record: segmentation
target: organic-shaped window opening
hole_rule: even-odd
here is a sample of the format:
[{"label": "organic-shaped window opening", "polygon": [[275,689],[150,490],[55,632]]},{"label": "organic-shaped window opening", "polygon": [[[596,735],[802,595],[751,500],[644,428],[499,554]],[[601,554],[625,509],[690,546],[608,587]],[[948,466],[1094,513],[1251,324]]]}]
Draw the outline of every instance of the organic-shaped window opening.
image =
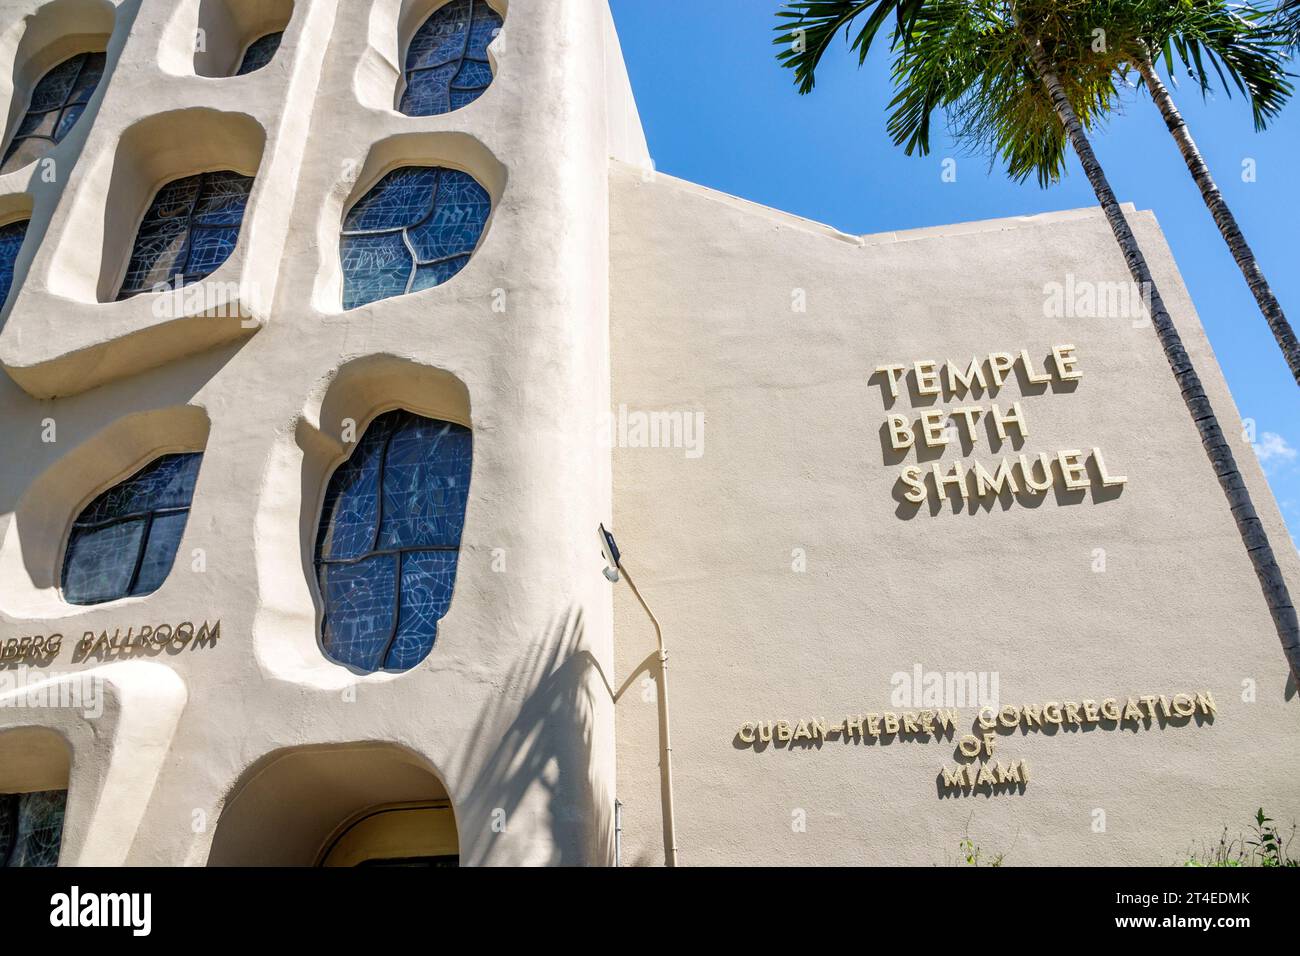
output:
[{"label": "organic-shaped window opening", "polygon": [[141,293],[193,284],[206,278],[230,257],[236,246],[254,179],[229,170],[204,173],[175,180],[160,188],[142,221],[118,299],[126,299]]},{"label": "organic-shaped window opening", "polygon": [[389,173],[352,207],[345,219],[341,244],[345,309],[437,286],[465,268],[482,235],[492,206],[487,191],[465,172],[437,167],[402,167]]},{"label": "organic-shaped window opening", "polygon": [[65,557],[62,579],[64,598],[71,604],[92,605],[130,596],[148,595],[161,587],[173,565],[188,518],[202,456],[201,452],[163,455],[127,479],[102,493],[83,510],[73,526]]},{"label": "organic-shaped window opening", "polygon": [[479,97],[492,82],[492,73],[486,50],[501,28],[503,19],[483,0],[451,0],[432,14],[414,35],[408,48],[404,72],[405,83],[399,107],[400,111],[408,116],[419,117],[441,114],[463,107]]},{"label": "organic-shaped window opening", "polygon": [[245,52],[241,63],[236,73],[237,76],[247,75],[264,67],[272,61],[281,44],[284,32],[280,31],[267,34],[251,43]]},{"label": "organic-shaped window opening", "polygon": [[30,220],[20,220],[0,227],[0,309],[4,306],[11,290],[17,258],[23,245]]},{"label": "organic-shaped window opening", "polygon": [[66,137],[81,115],[103,76],[106,60],[104,52],[88,52],[71,57],[48,71],[34,87],[28,109],[21,120],[0,164],[0,173],[7,173],[28,165]]},{"label": "organic-shaped window opening", "polygon": [[350,457],[334,473],[326,493],[319,527],[315,565],[323,604],[322,647],[331,660],[366,671],[407,670],[426,658],[435,644],[438,623],[451,603],[468,498],[472,461],[472,432],[464,427],[398,409],[373,420]]}]

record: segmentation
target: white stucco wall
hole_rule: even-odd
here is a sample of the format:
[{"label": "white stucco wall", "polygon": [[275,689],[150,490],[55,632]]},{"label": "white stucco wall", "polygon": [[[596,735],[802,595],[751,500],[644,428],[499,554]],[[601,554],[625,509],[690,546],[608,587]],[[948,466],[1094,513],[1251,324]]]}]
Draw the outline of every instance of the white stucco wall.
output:
[{"label": "white stucco wall", "polygon": [[[194,76],[188,49],[200,0],[122,0],[109,47],[110,71],[86,117],[55,152],[58,174],[47,183],[34,166],[0,179],[0,194],[32,198],[33,216],[0,340],[0,448],[0,637],[63,633],[64,650],[52,669],[100,672],[116,691],[107,721],[150,712],[146,662],[70,661],[83,633],[220,619],[222,636],[214,647],[148,655],[147,663],[175,683],[165,743],[133,748],[69,715],[0,708],[0,727],[53,725],[73,743],[66,863],[203,864],[226,799],[267,756],[291,748],[388,741],[439,777],[457,812],[463,863],[608,863],[612,858],[614,727],[606,676],[612,668],[611,602],[593,532],[611,513],[610,457],[596,427],[609,403],[607,156],[644,150],[626,91],[605,5],[581,0],[501,0],[506,26],[491,48],[496,79],[477,102],[447,115],[413,120],[393,110],[402,33],[436,6],[435,2],[298,0],[280,52],[269,67],[240,79]],[[429,658],[405,674],[354,675],[320,654],[311,555],[324,480],[345,453],[340,429],[398,405],[472,425],[475,463],[454,599]],[[494,197],[494,215],[472,262],[445,286],[343,313],[339,306],[338,232],[344,209],[395,164],[446,164],[471,171]],[[246,320],[154,313],[150,297],[100,303],[149,197],[161,180],[229,164],[232,150],[258,179],[236,253],[212,280],[247,280],[259,295]],[[60,599],[56,582],[68,526],[88,499],[165,450],[205,451],[192,511],[173,574],[155,595],[77,608]],[[138,818],[116,823],[109,849],[94,853],[90,822],[125,795],[108,784],[125,775]],[[25,25],[51,1],[0,2],[0,51],[17,49]],[[57,424],[57,441],[41,440],[45,421]]]},{"label": "white stucco wall", "polygon": [[[628,412],[702,413],[704,440],[693,449],[621,447],[615,449],[616,532],[627,564],[663,624],[668,645],[679,851],[681,864],[935,864],[955,860],[963,836],[1014,864],[1171,864],[1230,825],[1239,834],[1260,805],[1281,822],[1299,818],[1300,712],[1268,610],[1224,498],[1152,330],[1124,318],[1058,319],[1044,316],[1044,286],[1066,280],[1127,282],[1125,265],[1099,212],[1089,210],[857,238],[661,175],[623,167],[613,172],[613,401]],[[1028,348],[1038,369],[1054,345],[1075,344],[1083,376],[1074,388],[1025,396],[1013,379],[992,401],[1021,403],[1031,429],[1021,448],[991,449],[987,435],[966,455],[950,448],[934,461],[995,461],[1007,453],[1102,448],[1109,472],[1129,477],[1120,495],[1048,493],[1040,501],[990,500],[973,506],[908,509],[896,496],[900,462],[889,455],[881,429],[887,414],[920,415],[905,395],[890,409],[873,371],[879,364],[954,359]],[[1000,702],[1010,705],[1209,690],[1219,706],[1213,723],[999,731],[993,760],[1026,760],[1032,777],[1022,791],[952,796],[940,785],[940,767],[957,765],[956,740],[798,741],[755,750],[737,738],[743,723],[921,710],[891,703],[893,674],[923,671],[997,674]],[[663,857],[655,707],[642,666],[654,634],[629,594],[616,603],[619,683],[632,682],[618,706],[619,796],[625,805],[625,863],[657,863]],[[1160,231],[1150,213],[1135,213],[1136,231],[1234,450],[1294,594],[1300,582],[1298,559]],[[973,733],[977,707],[961,707],[958,734]],[[1242,700],[1246,680],[1258,691],[1253,704]]]}]

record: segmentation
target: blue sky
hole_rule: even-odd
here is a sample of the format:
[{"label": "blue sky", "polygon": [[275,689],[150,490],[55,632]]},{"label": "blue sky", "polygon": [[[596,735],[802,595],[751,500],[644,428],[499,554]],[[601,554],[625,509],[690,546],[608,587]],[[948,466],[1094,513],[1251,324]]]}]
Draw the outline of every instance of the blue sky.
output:
[{"label": "blue sky", "polygon": [[[964,155],[944,135],[933,139],[931,156],[911,159],[890,143],[885,131],[889,86],[886,58],[874,55],[860,72],[844,47],[824,61],[813,95],[797,96],[788,71],[777,67],[771,39],[777,0],[671,0],[610,0],[655,165],[661,171],[860,234],[1095,205],[1095,198],[1076,161],[1065,181],[1048,189],[1013,183],[981,157]],[[1156,212],[1243,417],[1254,420],[1262,463],[1295,540],[1300,538],[1300,392],[1157,112],[1146,96],[1133,91],[1123,112],[1093,142],[1119,199]],[[1203,100],[1186,82],[1173,95],[1293,326],[1300,326],[1300,281],[1296,234],[1300,212],[1300,98],[1263,134],[1254,133],[1248,108],[1238,96]],[[949,156],[958,158],[957,182],[942,182],[940,163]],[[1254,160],[1255,182],[1243,182],[1243,161]]]}]

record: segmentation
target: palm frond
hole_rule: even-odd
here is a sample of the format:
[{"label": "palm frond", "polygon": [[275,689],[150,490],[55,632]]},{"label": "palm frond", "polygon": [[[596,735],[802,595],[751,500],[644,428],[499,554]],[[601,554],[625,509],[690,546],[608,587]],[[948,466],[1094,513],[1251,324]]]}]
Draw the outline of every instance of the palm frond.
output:
[{"label": "palm frond", "polygon": [[[777,13],[778,22],[774,28],[778,34],[772,43],[785,48],[776,56],[781,65],[793,70],[795,83],[800,93],[810,93],[815,86],[816,70],[826,52],[842,31],[852,50],[857,53],[859,65],[864,63],[882,27],[893,13],[895,21],[890,46],[906,40],[912,22],[927,0],[793,0]],[[850,36],[855,24],[865,15],[855,35]]]},{"label": "palm frond", "polygon": [[1206,63],[1212,68],[1222,90],[1230,97],[1234,88],[1249,101],[1256,130],[1261,130],[1279,113],[1294,91],[1286,70],[1288,55],[1285,43],[1264,11],[1248,5],[1233,6],[1213,0],[1187,0],[1174,6],[1175,14],[1163,25],[1167,35],[1153,39],[1163,50],[1166,61],[1175,53],[1204,96],[1214,89]]},{"label": "palm frond", "polygon": [[1274,12],[1271,23],[1278,32],[1282,42],[1292,47],[1300,47],[1300,0],[1282,0]]}]

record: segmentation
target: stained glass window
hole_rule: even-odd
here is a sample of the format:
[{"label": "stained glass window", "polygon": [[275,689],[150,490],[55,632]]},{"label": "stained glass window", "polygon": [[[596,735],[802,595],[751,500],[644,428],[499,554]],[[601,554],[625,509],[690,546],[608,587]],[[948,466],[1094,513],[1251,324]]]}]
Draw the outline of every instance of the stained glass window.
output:
[{"label": "stained glass window", "polygon": [[60,143],[78,120],[101,79],[105,68],[106,56],[101,52],[79,54],[57,65],[43,76],[33,90],[29,107],[23,116],[0,164],[0,173],[8,173],[32,162],[55,144]]},{"label": "stained glass window", "polygon": [[67,793],[66,789],[18,794],[0,794],[0,867],[53,867],[57,865],[60,850]]},{"label": "stained glass window", "polygon": [[211,275],[234,251],[254,181],[252,177],[226,170],[204,173],[175,180],[160,188],[142,221],[118,299],[126,299],[164,285],[174,288],[199,282]]},{"label": "stained glass window", "polygon": [[492,74],[487,55],[487,48],[502,25],[502,18],[483,0],[452,0],[435,11],[413,36],[407,52],[404,74],[405,84],[399,108],[405,115],[418,117],[442,114],[466,105],[479,97],[492,82]]},{"label": "stained glass window", "polygon": [[202,457],[201,453],[166,454],[95,498],[74,522],[64,562],[63,593],[69,603],[81,605],[97,604],[124,597],[151,594],[160,587],[170,571],[185,528]]},{"label": "stained glass window", "polygon": [[30,220],[22,220],[0,227],[0,309],[5,305],[12,285],[16,261],[22,246]]},{"label": "stained glass window", "polygon": [[274,32],[266,35],[254,41],[246,50],[236,75],[240,76],[255,72],[271,62],[279,48],[283,37],[283,32]]},{"label": "stained glass window", "polygon": [[352,207],[345,219],[341,244],[345,309],[440,285],[465,267],[482,234],[492,207],[488,192],[465,172],[438,167],[401,167],[389,173]]},{"label": "stained glass window", "polygon": [[472,459],[472,433],[465,427],[399,410],[377,417],[329,483],[320,520],[315,562],[324,609],[322,645],[330,659],[366,671],[410,669],[427,656],[436,641],[438,621],[446,614],[451,601],[468,498]]}]

